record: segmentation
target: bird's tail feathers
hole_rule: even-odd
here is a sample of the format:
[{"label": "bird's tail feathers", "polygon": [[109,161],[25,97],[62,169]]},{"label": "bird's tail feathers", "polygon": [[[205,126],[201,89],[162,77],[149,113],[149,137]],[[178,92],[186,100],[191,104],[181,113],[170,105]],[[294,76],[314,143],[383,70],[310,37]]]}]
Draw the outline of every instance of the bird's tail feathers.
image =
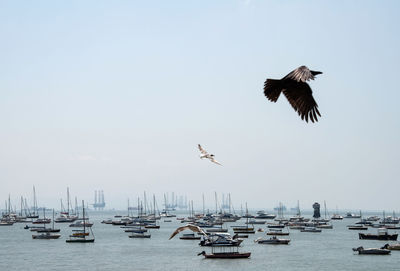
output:
[{"label": "bird's tail feathers", "polygon": [[264,93],[265,95],[270,101],[275,102],[277,101],[283,88],[282,89],[282,84],[281,80],[273,79],[267,79],[264,84]]}]

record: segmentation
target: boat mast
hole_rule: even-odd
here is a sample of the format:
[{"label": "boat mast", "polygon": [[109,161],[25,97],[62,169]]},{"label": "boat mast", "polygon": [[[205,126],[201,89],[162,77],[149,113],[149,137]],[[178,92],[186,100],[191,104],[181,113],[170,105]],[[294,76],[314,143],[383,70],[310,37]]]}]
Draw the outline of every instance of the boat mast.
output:
[{"label": "boat mast", "polygon": [[83,235],[86,240],[85,232],[86,234],[86,226],[85,215],[84,200],[82,200],[83,215],[83,220],[84,232],[83,230],[84,234],[85,235]]},{"label": "boat mast", "polygon": [[205,204],[204,197],[204,193],[202,193],[202,197],[203,211],[203,217],[205,214]]},{"label": "boat mast", "polygon": [[69,196],[69,187],[67,187],[67,215],[69,216],[70,213],[69,212],[70,201]]},{"label": "boat mast", "polygon": [[215,191],[215,204],[216,210],[216,214],[218,214],[218,210],[217,201],[217,194]]},{"label": "boat mast", "polygon": [[33,215],[36,215],[37,213],[37,201],[36,197],[35,186],[33,186],[33,192],[34,196],[33,207],[34,208]]},{"label": "boat mast", "polygon": [[144,190],[144,215],[148,214],[147,213],[147,202],[146,197],[146,193]]},{"label": "boat mast", "polygon": [[155,196],[153,193],[153,207],[154,219],[156,219],[156,205],[155,200]]},{"label": "boat mast", "polygon": [[229,214],[231,214],[231,197],[230,193],[228,194],[229,200]]}]

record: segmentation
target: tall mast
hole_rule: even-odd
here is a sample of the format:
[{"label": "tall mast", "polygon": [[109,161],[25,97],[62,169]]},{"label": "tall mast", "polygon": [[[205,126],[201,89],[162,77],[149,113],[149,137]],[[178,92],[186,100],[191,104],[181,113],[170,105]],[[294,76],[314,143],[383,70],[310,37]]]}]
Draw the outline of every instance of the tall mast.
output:
[{"label": "tall mast", "polygon": [[75,195],[75,213],[74,211],[76,217],[77,215],[78,217],[78,209],[77,198]]},{"label": "tall mast", "polygon": [[155,200],[155,196],[153,193],[153,204],[154,218],[156,218],[156,211]]},{"label": "tall mast", "polygon": [[33,212],[35,216],[37,213],[37,201],[36,197],[35,186],[33,186],[33,190],[34,198],[33,205],[34,210]]},{"label": "tall mast", "polygon": [[68,217],[70,213],[69,212],[70,208],[69,210],[70,204],[69,191],[69,187],[67,187],[67,211]]},{"label": "tall mast", "polygon": [[[83,215],[83,221],[84,229],[84,233],[86,233],[86,228],[85,213],[84,200],[82,200]],[[84,235],[85,237],[85,234]]]},{"label": "tall mast", "polygon": [[231,194],[230,193],[228,194],[229,200],[229,214],[231,214]]},{"label": "tall mast", "polygon": [[203,215],[205,215],[205,205],[204,196],[204,192],[202,195],[203,211]]},{"label": "tall mast", "polygon": [[144,213],[146,216],[147,212],[147,202],[146,197],[146,193],[144,190]]},{"label": "tall mast", "polygon": [[216,215],[218,212],[217,199],[217,194],[215,191],[215,203],[216,211]]}]

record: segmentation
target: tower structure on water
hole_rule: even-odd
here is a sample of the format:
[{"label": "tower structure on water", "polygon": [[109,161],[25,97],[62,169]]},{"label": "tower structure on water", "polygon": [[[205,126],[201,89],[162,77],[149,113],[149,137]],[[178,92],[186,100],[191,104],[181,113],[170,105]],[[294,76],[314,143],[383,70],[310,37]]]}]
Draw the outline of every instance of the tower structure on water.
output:
[{"label": "tower structure on water", "polygon": [[103,190],[97,191],[96,189],[95,194],[95,198],[94,202],[93,207],[95,210],[103,210],[105,206],[104,195],[104,194]]}]

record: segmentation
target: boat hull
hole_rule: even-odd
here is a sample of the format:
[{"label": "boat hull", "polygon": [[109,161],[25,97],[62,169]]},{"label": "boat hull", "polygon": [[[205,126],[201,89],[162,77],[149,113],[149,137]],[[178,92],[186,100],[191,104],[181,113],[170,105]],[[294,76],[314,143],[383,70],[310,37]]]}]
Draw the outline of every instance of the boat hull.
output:
[{"label": "boat hull", "polygon": [[398,237],[398,234],[393,234],[379,235],[367,234],[359,233],[359,239],[368,240],[391,240],[396,241]]},{"label": "boat hull", "polygon": [[208,254],[204,254],[204,257],[208,259],[229,259],[244,258],[248,258],[252,255],[251,254],[250,252],[246,253],[234,253],[236,252],[225,253],[221,252],[223,253],[216,253]]}]

